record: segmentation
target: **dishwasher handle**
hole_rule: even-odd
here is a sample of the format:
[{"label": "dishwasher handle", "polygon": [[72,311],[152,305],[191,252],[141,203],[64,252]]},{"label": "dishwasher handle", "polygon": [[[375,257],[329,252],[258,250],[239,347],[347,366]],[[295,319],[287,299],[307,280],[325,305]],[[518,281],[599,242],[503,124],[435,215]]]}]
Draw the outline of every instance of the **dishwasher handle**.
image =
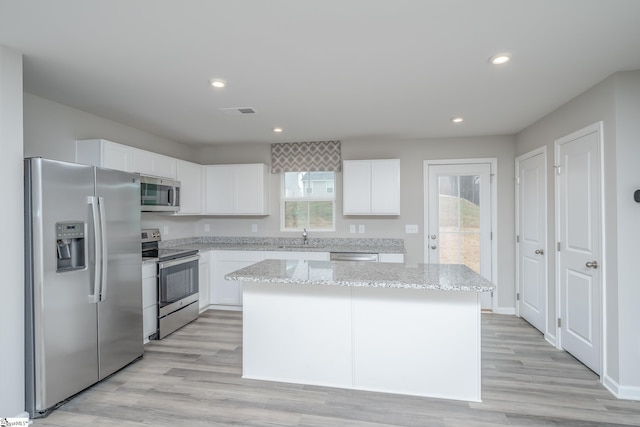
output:
[{"label": "dishwasher handle", "polygon": [[374,262],[378,262],[379,258],[377,253],[366,253],[344,252],[331,252],[330,255],[330,261],[357,261]]}]

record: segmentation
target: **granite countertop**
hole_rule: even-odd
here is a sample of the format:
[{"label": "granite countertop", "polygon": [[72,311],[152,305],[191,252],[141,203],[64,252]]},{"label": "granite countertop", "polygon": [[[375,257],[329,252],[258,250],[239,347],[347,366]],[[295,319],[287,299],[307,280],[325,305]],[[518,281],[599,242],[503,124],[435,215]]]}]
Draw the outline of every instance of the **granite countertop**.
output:
[{"label": "granite countertop", "polygon": [[442,290],[488,292],[496,290],[494,285],[466,266],[454,264],[419,264],[385,263],[338,261],[265,260],[228,274],[225,278],[229,280],[270,283],[279,283],[303,285],[343,286],[366,287],[397,288],[427,290]]},{"label": "granite countertop", "polygon": [[196,249],[200,251],[217,250],[262,251],[319,252],[345,252],[368,253],[388,253],[405,254],[404,239],[346,238],[310,238],[307,245],[302,244],[302,238],[263,238],[241,237],[193,237],[195,238],[177,239],[161,242],[161,247],[169,248]]}]

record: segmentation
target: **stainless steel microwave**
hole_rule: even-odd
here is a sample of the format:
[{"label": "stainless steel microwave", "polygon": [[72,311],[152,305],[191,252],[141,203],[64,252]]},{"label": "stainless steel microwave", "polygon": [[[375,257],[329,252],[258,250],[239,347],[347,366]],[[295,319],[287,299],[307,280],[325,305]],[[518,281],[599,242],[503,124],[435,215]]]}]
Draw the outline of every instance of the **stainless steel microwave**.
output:
[{"label": "stainless steel microwave", "polygon": [[180,207],[180,182],[164,178],[148,176],[141,176],[140,182],[141,190],[141,211],[146,212],[177,212]]}]

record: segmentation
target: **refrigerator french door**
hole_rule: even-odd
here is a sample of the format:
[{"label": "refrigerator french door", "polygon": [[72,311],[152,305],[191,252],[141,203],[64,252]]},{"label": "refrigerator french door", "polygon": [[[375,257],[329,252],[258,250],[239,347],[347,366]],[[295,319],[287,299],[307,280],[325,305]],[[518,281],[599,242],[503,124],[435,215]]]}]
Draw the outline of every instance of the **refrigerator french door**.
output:
[{"label": "refrigerator french door", "polygon": [[25,217],[26,367],[26,408],[33,418],[45,415],[60,403],[132,362],[143,355],[140,232],[140,187],[138,175],[83,165],[36,158],[25,159]]}]

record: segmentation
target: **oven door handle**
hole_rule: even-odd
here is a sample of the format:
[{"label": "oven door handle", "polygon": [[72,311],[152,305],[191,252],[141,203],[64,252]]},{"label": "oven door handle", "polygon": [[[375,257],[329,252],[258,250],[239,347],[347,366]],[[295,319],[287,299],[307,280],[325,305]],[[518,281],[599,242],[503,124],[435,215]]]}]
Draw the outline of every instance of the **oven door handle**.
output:
[{"label": "oven door handle", "polygon": [[180,258],[158,263],[158,268],[161,269],[167,268],[178,265],[190,262],[199,260],[201,256],[197,255],[192,255],[194,256],[183,257],[185,258]]}]

